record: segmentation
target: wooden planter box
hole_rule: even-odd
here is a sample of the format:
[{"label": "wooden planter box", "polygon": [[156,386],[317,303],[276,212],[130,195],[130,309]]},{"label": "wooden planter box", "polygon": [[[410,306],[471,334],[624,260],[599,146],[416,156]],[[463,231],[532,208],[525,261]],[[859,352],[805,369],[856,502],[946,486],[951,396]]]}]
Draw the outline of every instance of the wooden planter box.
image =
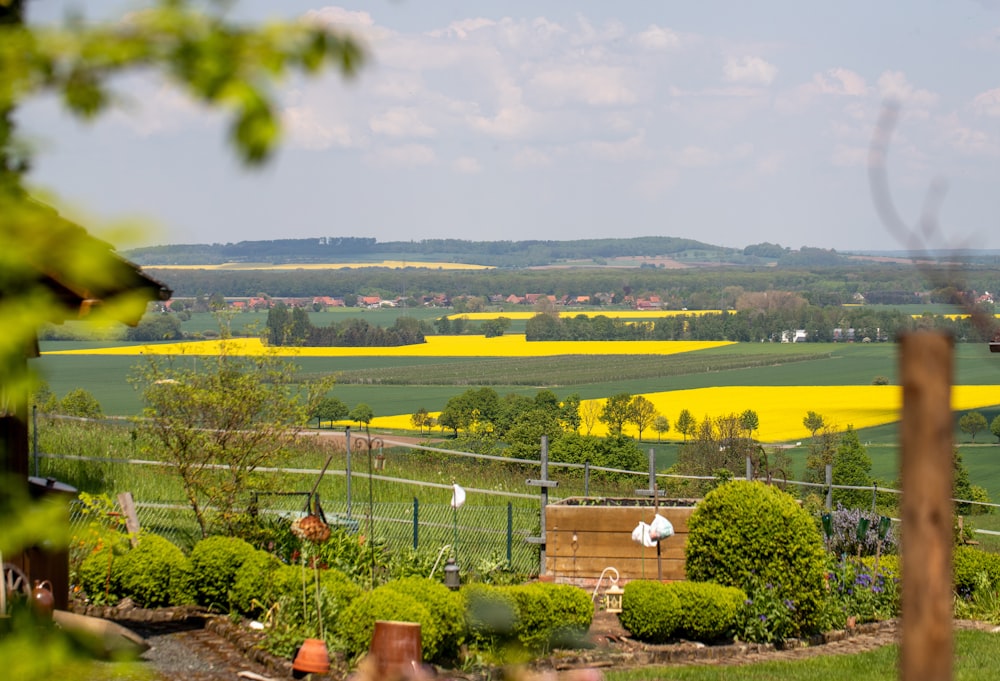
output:
[{"label": "wooden planter box", "polygon": [[546,555],[544,580],[593,588],[605,567],[614,567],[619,571],[621,585],[635,579],[657,579],[659,563],[663,581],[676,581],[685,579],[685,548],[689,519],[697,500],[660,500],[659,512],[673,524],[675,534],[660,543],[658,556],[656,547],[645,547],[631,539],[632,531],[640,521],[652,522],[655,512],[652,499],[597,499],[569,498],[546,506]]}]

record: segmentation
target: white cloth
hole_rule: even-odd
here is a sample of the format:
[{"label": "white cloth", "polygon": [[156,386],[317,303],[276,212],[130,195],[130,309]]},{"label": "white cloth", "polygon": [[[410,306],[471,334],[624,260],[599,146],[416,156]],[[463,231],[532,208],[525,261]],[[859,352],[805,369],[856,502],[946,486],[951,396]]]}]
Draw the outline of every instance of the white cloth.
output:
[{"label": "white cloth", "polygon": [[464,489],[457,484],[453,484],[453,495],[450,504],[453,509],[458,509],[465,503],[466,497],[466,493]]}]

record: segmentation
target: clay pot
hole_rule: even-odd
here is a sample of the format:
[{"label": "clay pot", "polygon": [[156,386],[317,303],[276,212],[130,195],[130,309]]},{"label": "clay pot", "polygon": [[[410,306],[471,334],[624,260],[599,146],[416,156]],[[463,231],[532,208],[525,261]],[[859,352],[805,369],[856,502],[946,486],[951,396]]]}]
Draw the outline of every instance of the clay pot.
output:
[{"label": "clay pot", "polygon": [[389,621],[376,621],[369,652],[375,659],[380,678],[393,678],[402,677],[422,665],[422,645],[420,623]]},{"label": "clay pot", "polygon": [[42,618],[48,620],[52,619],[55,603],[53,594],[51,590],[51,583],[46,580],[43,581],[35,580],[33,589],[31,595],[31,605],[36,614]]},{"label": "clay pot", "polygon": [[318,639],[310,638],[304,640],[295,657],[293,664],[293,670],[306,673],[325,673],[329,671],[330,667],[330,663],[327,648],[324,640]]}]

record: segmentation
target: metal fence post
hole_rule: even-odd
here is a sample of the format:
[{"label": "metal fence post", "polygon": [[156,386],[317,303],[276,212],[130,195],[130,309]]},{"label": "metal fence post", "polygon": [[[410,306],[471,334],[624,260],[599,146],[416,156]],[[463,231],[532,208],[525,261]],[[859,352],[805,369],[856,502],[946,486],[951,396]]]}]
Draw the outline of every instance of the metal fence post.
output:
[{"label": "metal fence post", "polygon": [[417,497],[413,497],[413,528],[412,532],[413,540],[413,547],[414,551],[418,550],[419,540],[419,502]]},{"label": "metal fence post", "polygon": [[508,567],[512,564],[513,525],[513,519],[512,502],[508,502],[507,507],[507,530],[506,553]]},{"label": "metal fence post", "polygon": [[352,475],[351,474],[351,439],[350,426],[345,426],[346,458],[346,495],[347,499],[346,510],[346,515],[349,520],[352,516],[352,507],[351,484]]},{"label": "metal fence post", "polygon": [[832,464],[827,464],[825,467],[825,479],[827,488],[826,501],[826,508],[828,511],[832,510],[832,483],[833,485],[832,476]]},{"label": "metal fence post", "polygon": [[753,463],[751,457],[747,455],[746,460],[746,481],[753,481]]},{"label": "metal fence post", "polygon": [[590,465],[589,458],[584,464],[584,496],[589,498]]}]

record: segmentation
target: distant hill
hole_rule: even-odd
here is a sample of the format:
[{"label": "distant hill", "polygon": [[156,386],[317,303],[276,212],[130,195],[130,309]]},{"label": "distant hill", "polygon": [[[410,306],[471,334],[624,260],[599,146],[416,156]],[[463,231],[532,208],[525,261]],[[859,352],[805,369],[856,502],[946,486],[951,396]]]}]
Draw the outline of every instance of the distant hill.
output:
[{"label": "distant hill", "polygon": [[560,266],[629,266],[634,267],[695,266],[703,264],[760,265],[786,264],[836,264],[842,257],[832,250],[804,248],[797,252],[774,244],[760,244],[740,249],[712,245],[694,240],[672,237],[648,237],[568,240],[490,241],[473,241],[454,239],[433,239],[405,242],[379,242],[373,238],[343,237],[319,237],[307,239],[286,239],[218,244],[166,245],[133,249],[122,254],[130,260],[145,267],[168,266],[216,265],[226,263],[262,263],[273,264],[400,261],[457,262],[505,268]]}]

